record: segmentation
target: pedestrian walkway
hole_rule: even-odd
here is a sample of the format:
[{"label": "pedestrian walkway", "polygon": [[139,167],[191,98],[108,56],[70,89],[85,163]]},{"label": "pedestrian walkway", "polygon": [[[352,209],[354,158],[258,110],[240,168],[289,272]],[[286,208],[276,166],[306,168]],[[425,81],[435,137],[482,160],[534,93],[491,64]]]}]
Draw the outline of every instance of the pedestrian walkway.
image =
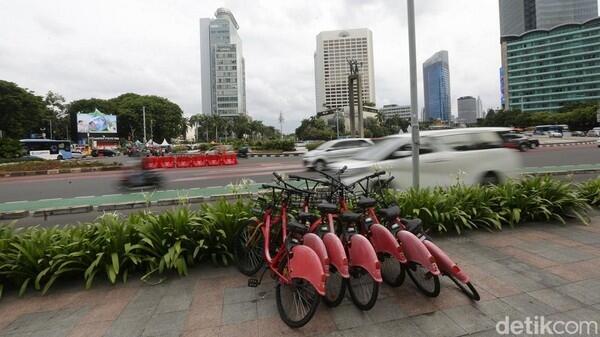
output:
[{"label": "pedestrian walkway", "polygon": [[419,294],[408,278],[400,288],[381,287],[379,300],[371,311],[361,313],[347,300],[339,307],[331,309],[322,304],[312,321],[299,330],[290,330],[279,318],[275,303],[273,282],[265,282],[257,288],[247,288],[247,280],[233,268],[216,268],[205,266],[193,269],[188,277],[180,278],[174,277],[159,285],[148,285],[136,280],[115,286],[97,284],[90,290],[81,289],[81,281],[53,289],[48,296],[28,295],[21,299],[10,293],[0,301],[0,337],[29,336],[80,336],[84,337],[107,336],[123,337],[134,336],[245,336],[459,336],[471,334],[475,336],[496,336],[495,324],[509,316],[511,320],[523,320],[527,317],[544,316],[546,320],[590,320],[600,322],[600,217],[594,217],[590,226],[575,225],[533,224],[497,233],[477,232],[458,237],[448,236],[436,240],[470,274],[482,297],[480,302],[472,303],[447,279],[443,280],[441,296],[431,299]]}]

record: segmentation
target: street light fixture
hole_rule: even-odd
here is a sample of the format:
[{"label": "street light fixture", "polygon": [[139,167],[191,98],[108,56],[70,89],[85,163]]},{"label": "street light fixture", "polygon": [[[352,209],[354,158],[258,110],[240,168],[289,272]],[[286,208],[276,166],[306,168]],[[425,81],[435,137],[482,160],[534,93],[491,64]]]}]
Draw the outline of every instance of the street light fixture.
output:
[{"label": "street light fixture", "polygon": [[411,111],[411,122],[412,144],[412,168],[413,172],[412,179],[414,188],[419,188],[419,153],[420,141],[418,115],[418,101],[417,84],[416,55],[415,28],[414,0],[407,0],[408,31],[409,39],[409,52],[410,74]]}]

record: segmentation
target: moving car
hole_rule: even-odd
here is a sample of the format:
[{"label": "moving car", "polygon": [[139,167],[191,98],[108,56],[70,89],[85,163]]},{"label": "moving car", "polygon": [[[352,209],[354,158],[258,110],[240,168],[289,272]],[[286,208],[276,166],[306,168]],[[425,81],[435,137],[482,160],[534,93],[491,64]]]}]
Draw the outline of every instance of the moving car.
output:
[{"label": "moving car", "polygon": [[598,147],[600,147],[600,139],[598,139],[597,142],[596,142]]},{"label": "moving car", "polygon": [[504,141],[504,145],[505,147],[517,149],[523,152],[534,148],[539,147],[539,141],[536,139],[532,139],[528,137],[523,134],[511,132],[506,133],[500,133]]},{"label": "moving car", "polygon": [[585,132],[581,131],[573,131],[572,134],[573,137],[585,137]]},{"label": "moving car", "polygon": [[374,145],[371,140],[364,138],[350,138],[346,139],[339,139],[326,142],[315,149],[306,153],[303,158],[303,165],[308,168],[313,168],[317,170],[322,170],[327,169],[328,165],[349,158],[366,149]]},{"label": "moving car", "polygon": [[561,138],[563,137],[563,133],[558,131],[550,131],[547,133],[550,138]]},{"label": "moving car", "polygon": [[588,137],[600,137],[600,127],[596,127],[591,130],[588,131],[587,134]]},{"label": "moving car", "polygon": [[108,157],[113,157],[118,155],[118,153],[116,151],[108,149],[94,149],[91,154],[93,158],[94,157],[103,157],[101,156]]},{"label": "moving car", "polygon": [[[522,165],[521,158],[514,150],[504,147],[501,133],[506,133],[511,130],[507,128],[464,128],[458,129],[421,132],[420,161],[420,186],[425,187],[454,185],[458,181],[467,184],[497,184],[511,177],[515,177],[520,173]],[[412,186],[412,151],[411,134],[393,136],[348,160],[332,164],[332,169],[338,169],[347,165],[347,172],[344,179],[351,182],[364,176],[375,170],[384,170],[396,177],[392,182],[395,188],[405,189]]]}]

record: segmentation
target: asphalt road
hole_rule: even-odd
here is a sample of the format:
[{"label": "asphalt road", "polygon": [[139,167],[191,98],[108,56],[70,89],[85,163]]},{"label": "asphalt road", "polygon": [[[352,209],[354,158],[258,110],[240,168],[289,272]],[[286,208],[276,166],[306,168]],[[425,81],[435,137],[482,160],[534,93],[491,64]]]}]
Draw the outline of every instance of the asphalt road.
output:
[{"label": "asphalt road", "polygon": [[[13,201],[107,195],[118,193],[122,193],[118,188],[119,179],[128,171],[114,171],[112,172],[102,172],[70,174],[6,178],[0,178],[0,202],[9,202]],[[259,158],[241,159],[237,166],[208,167],[198,168],[162,170],[166,183],[163,189],[184,189],[196,187],[222,186],[240,181],[244,178],[259,182],[268,182],[272,180],[272,172],[294,173],[306,171],[302,166],[300,157],[284,157],[280,158]],[[593,145],[541,148],[521,153],[525,167],[533,167],[600,163],[600,148]]]}]

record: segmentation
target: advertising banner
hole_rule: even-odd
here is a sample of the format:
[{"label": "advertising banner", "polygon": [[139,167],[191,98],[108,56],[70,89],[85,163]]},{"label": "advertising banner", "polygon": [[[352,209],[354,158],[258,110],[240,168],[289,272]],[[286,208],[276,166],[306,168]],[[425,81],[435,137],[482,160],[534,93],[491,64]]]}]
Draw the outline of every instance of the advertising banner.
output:
[{"label": "advertising banner", "polygon": [[96,109],[93,113],[77,113],[77,133],[117,133],[117,119],[115,115],[107,115],[103,113]]}]

